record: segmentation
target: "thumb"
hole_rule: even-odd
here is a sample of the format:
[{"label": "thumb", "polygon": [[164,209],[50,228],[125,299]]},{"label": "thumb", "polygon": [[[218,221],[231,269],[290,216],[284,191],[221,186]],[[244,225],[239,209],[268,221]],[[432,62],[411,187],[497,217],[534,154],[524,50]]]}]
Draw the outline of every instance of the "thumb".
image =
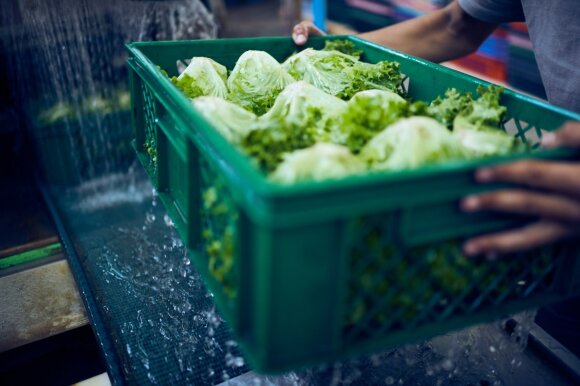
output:
[{"label": "thumb", "polygon": [[542,147],[547,148],[563,147],[576,148],[580,148],[580,121],[568,121],[559,129],[555,132],[545,133],[542,137]]}]

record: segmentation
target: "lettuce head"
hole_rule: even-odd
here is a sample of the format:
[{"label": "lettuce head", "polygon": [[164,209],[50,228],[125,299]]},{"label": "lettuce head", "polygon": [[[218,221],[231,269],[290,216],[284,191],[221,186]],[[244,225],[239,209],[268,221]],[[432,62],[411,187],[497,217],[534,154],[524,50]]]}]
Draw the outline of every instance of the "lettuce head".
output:
[{"label": "lettuce head", "polygon": [[334,50],[316,50],[308,48],[288,58],[283,64],[284,68],[296,79],[303,80],[311,84],[327,93],[347,100],[360,91],[371,89],[377,89],[399,91],[402,80],[398,63],[385,61],[374,64],[360,62],[357,57]]},{"label": "lettuce head", "polygon": [[507,154],[515,150],[517,144],[515,138],[499,127],[506,112],[506,108],[498,103],[503,89],[499,87],[493,86],[487,88],[479,86],[478,90],[479,98],[466,104],[465,108],[457,114],[453,121],[453,134],[460,142],[465,149],[466,154],[470,158]]},{"label": "lettuce head", "polygon": [[228,141],[235,144],[239,144],[255,126],[257,121],[256,115],[248,111],[243,108],[221,98],[208,96],[202,96],[191,101],[193,105],[203,117],[209,121]]},{"label": "lettuce head", "polygon": [[463,147],[468,158],[475,158],[498,155],[505,155],[511,153],[516,147],[516,141],[515,137],[498,128],[483,127],[478,129],[466,128],[457,127],[453,132],[454,137],[457,138]]},{"label": "lettuce head", "polygon": [[296,82],[286,87],[283,92],[279,95],[271,109],[265,114],[258,118],[257,129],[252,131],[244,141],[244,149],[257,160],[261,167],[269,172],[273,171],[282,160],[283,153],[311,146],[316,142],[343,142],[345,138],[340,129],[341,119],[347,103],[340,99],[327,94],[306,82]]},{"label": "lettuce head", "polygon": [[362,150],[360,155],[362,160],[366,161],[372,169],[383,170],[396,170],[414,168],[436,162],[459,158],[463,158],[464,154],[462,146],[447,128],[433,118],[417,116],[400,120],[389,126],[368,142]]},{"label": "lettuce head", "polygon": [[185,95],[192,99],[201,96],[213,96],[222,98],[226,98],[228,92],[226,84],[227,76],[227,69],[220,64],[206,57],[194,57],[184,71],[177,77],[170,78],[171,80]]},{"label": "lettuce head", "polygon": [[278,61],[267,53],[262,51],[246,51],[238,60],[227,81],[227,85],[230,93],[229,98],[231,101],[259,115],[264,114],[273,104],[279,93],[288,85],[295,81],[286,71]]},{"label": "lettuce head", "polygon": [[272,181],[285,184],[289,184],[306,181],[318,181],[328,179],[336,179],[363,172],[365,169],[365,164],[353,156],[346,147],[339,145],[327,143],[318,143],[305,149],[295,151],[284,155],[284,160],[271,175]]}]

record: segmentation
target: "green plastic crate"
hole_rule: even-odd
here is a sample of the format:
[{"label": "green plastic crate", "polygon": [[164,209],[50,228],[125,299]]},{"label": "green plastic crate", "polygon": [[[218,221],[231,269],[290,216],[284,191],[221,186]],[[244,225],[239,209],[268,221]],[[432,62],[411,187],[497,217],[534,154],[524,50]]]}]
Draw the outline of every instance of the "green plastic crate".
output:
[{"label": "green plastic crate", "polygon": [[[516,156],[438,165],[411,171],[351,177],[343,180],[283,186],[272,184],[251,164],[250,160],[216,132],[159,70],[157,65],[175,75],[176,61],[207,55],[230,69],[245,50],[265,50],[281,61],[297,50],[289,38],[249,39],[136,43],[128,45],[135,139],[134,146],[153,183],[215,299],[217,306],[238,336],[251,363],[259,371],[276,372],[388,348],[571,296],[580,290],[578,251],[575,244],[562,244],[491,263],[464,259],[458,251],[458,243],[467,236],[521,224],[526,219],[494,213],[464,214],[458,208],[458,200],[469,194],[502,187],[476,185],[472,176],[475,168],[521,157]],[[363,52],[365,61],[397,60],[408,79],[405,84],[413,99],[430,101],[450,87],[472,92],[484,81],[359,39],[348,37]],[[566,119],[580,119],[578,115],[507,90],[502,100],[510,115],[504,126],[526,142],[537,142],[543,130],[556,130]],[[558,150],[533,153],[537,158],[572,159],[575,152]],[[310,39],[309,44],[319,49],[329,37]]]}]

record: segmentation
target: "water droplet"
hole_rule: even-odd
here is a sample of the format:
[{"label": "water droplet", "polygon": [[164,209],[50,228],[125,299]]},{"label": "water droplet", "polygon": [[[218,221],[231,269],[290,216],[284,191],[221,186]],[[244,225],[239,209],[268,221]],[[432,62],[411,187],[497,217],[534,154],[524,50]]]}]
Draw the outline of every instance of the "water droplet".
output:
[{"label": "water droplet", "polygon": [[165,225],[169,227],[174,227],[174,224],[170,217],[166,214],[165,214],[163,218],[164,220]]},{"label": "water droplet", "polygon": [[454,366],[453,362],[449,359],[445,359],[441,365],[443,369],[447,371],[451,371],[452,370]]},{"label": "water droplet", "polygon": [[156,216],[155,215],[151,213],[147,213],[146,216],[146,224],[150,224],[154,222],[156,220]]},{"label": "water droplet", "polygon": [[395,379],[391,376],[387,376],[389,377],[386,377],[384,382],[385,382],[386,385],[393,385],[395,383]]},{"label": "water droplet", "polygon": [[496,348],[494,346],[490,346],[489,349],[490,352],[494,353],[496,352]]},{"label": "water droplet", "polygon": [[229,340],[225,342],[226,347],[237,347],[238,345],[236,341],[232,340]]}]

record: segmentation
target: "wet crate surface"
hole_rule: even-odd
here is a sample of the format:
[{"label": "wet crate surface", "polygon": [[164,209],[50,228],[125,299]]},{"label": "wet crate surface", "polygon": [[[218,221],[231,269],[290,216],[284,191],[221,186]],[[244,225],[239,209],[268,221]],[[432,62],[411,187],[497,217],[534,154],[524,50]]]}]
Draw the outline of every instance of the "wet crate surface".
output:
[{"label": "wet crate surface", "polygon": [[[130,45],[130,67],[136,151],[191,254],[192,259],[214,295],[219,308],[242,341],[247,355],[259,370],[278,371],[409,342],[569,296],[578,289],[576,247],[569,244],[534,251],[493,263],[467,259],[460,254],[460,241],[468,236],[521,224],[525,219],[488,213],[466,215],[458,210],[456,201],[467,194],[501,186],[483,187],[473,183],[472,172],[478,166],[517,158],[497,158],[465,163],[444,164],[411,171],[284,187],[273,185],[243,156],[194,111],[187,99],[159,72],[157,65],[173,75],[176,61],[205,55],[232,69],[238,57],[247,49],[265,50],[281,61],[297,50],[288,38],[266,38],[209,41],[141,43]],[[397,60],[410,81],[406,82],[409,94],[417,100],[430,101],[450,87],[472,92],[483,81],[353,38],[365,61]],[[508,91],[501,102],[509,109],[504,129],[532,145],[538,142],[543,130],[555,130],[567,119],[578,119],[577,115]],[[546,158],[570,158],[576,155],[567,151],[536,152],[535,156]],[[324,37],[310,41],[316,49],[323,45]]]}]

